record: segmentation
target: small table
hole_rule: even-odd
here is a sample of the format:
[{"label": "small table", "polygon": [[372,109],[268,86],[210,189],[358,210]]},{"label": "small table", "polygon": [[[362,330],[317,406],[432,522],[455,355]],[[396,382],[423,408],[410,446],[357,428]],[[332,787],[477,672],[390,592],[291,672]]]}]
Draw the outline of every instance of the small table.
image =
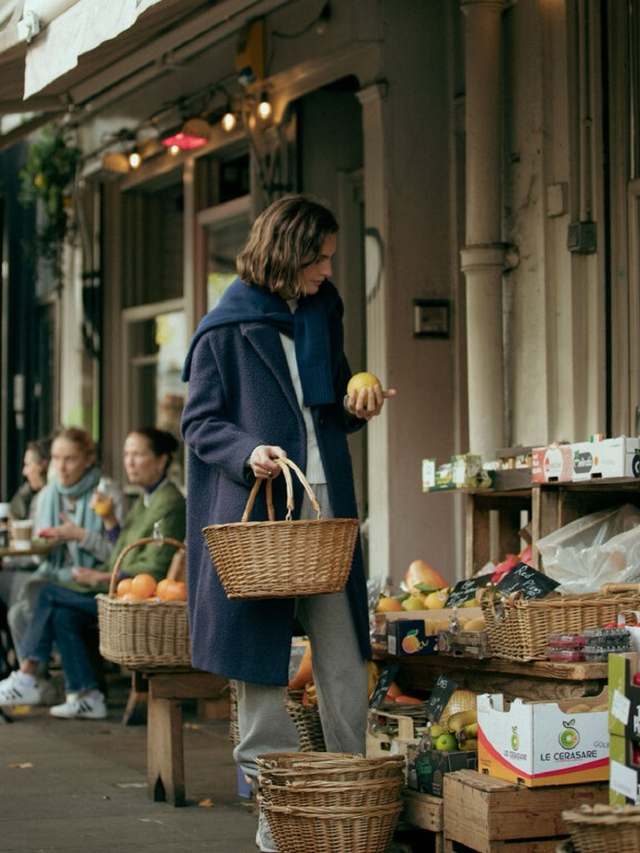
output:
[{"label": "small table", "polygon": [[206,672],[187,667],[176,668],[166,667],[149,668],[145,667],[134,670],[136,692],[148,691],[147,722],[147,768],[149,797],[154,801],[166,801],[175,806],[185,806],[185,780],[182,717],[182,702],[186,699],[218,699],[228,687],[228,679]]},{"label": "small table", "polygon": [[36,556],[45,556],[52,552],[60,543],[56,541],[38,540],[33,540],[28,548],[24,549],[17,549],[13,547],[0,547],[0,558],[13,557]]}]

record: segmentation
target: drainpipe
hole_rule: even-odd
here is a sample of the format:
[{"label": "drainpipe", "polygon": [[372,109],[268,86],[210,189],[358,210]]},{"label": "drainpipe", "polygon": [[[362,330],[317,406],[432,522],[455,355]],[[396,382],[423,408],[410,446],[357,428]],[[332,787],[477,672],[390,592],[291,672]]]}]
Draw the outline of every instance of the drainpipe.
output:
[{"label": "drainpipe", "polygon": [[505,446],[505,382],[503,332],[502,276],[509,265],[507,248],[502,242],[501,152],[502,148],[501,37],[501,16],[512,0],[462,0],[461,7],[466,17],[465,47],[466,65],[465,131],[466,135],[466,244],[461,251],[461,267],[466,279],[468,372],[469,452],[481,454],[484,460],[493,459],[497,449]]}]

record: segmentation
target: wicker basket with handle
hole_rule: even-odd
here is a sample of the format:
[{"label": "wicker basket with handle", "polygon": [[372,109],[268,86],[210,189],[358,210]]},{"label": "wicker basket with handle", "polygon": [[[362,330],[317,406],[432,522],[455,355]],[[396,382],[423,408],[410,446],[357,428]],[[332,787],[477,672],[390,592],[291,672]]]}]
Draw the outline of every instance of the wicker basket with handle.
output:
[{"label": "wicker basket with handle", "polygon": [[[268,521],[251,522],[249,518],[261,483],[259,478],[253,486],[240,522],[208,525],[202,531],[214,565],[228,598],[249,599],[279,598],[338,592],[344,589],[351,567],[359,523],[357,519],[323,519],[321,508],[302,471],[290,459],[278,459],[287,486],[287,517],[280,521],[274,520],[271,480],[266,480]],[[317,515],[316,519],[292,520],[294,505],[292,479],[289,468],[295,472],[303,486]]]},{"label": "wicker basket with handle", "polygon": [[319,710],[317,704],[307,705],[302,703],[303,691],[288,690],[284,703],[287,711],[297,729],[300,739],[300,752],[322,752],[326,750]]},{"label": "wicker basket with handle", "polygon": [[155,599],[135,601],[122,600],[116,597],[116,589],[120,568],[125,557],[132,550],[151,543],[172,545],[184,550],[184,543],[170,538],[147,537],[136,541],[123,549],[115,563],[111,577],[109,592],[96,595],[101,655],[112,662],[128,667],[153,666],[191,666],[187,603],[183,601],[160,601]]},{"label": "wicker basket with handle", "polygon": [[616,621],[619,611],[640,609],[640,584],[605,584],[599,593],[575,595],[554,595],[541,599],[524,599],[521,593],[515,592],[507,598],[497,597],[494,589],[486,588],[479,593],[480,605],[485,616],[492,654],[499,658],[519,661],[546,660],[548,656],[548,635],[554,633],[578,633],[590,628],[597,628]]}]

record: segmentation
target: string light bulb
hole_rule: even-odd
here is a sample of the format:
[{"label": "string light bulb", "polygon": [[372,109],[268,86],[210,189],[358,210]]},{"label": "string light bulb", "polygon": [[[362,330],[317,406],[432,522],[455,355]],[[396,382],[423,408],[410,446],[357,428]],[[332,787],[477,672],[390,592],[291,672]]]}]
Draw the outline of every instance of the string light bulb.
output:
[{"label": "string light bulb", "polygon": [[235,128],[237,123],[237,119],[230,107],[229,107],[223,116],[221,120],[221,125],[224,131],[228,133],[232,132]]},{"label": "string light bulb", "polygon": [[257,109],[259,117],[264,121],[268,120],[272,114],[272,106],[269,100],[268,94],[265,90],[261,96]]},{"label": "string light bulb", "polygon": [[142,157],[138,151],[134,149],[135,150],[131,151],[128,158],[130,167],[133,169],[137,169],[141,165],[142,161]]}]

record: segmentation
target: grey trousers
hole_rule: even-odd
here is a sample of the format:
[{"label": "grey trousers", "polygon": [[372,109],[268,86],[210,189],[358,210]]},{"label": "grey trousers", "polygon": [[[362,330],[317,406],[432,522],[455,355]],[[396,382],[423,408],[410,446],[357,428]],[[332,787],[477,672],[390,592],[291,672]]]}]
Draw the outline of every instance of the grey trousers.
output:
[{"label": "grey trousers", "polygon": [[[319,710],[327,751],[365,753],[365,739],[368,706],[366,665],[361,655],[346,592],[299,598],[296,603],[296,615],[311,642],[314,682],[316,686]],[[299,750],[299,735],[285,707],[286,687],[237,681],[237,699],[239,742],[234,750],[234,758],[248,777],[258,776],[255,756],[266,753],[295,751]],[[313,485],[313,489],[323,509],[323,517],[330,517],[326,487]],[[315,513],[305,496],[301,517],[316,518]]]}]

